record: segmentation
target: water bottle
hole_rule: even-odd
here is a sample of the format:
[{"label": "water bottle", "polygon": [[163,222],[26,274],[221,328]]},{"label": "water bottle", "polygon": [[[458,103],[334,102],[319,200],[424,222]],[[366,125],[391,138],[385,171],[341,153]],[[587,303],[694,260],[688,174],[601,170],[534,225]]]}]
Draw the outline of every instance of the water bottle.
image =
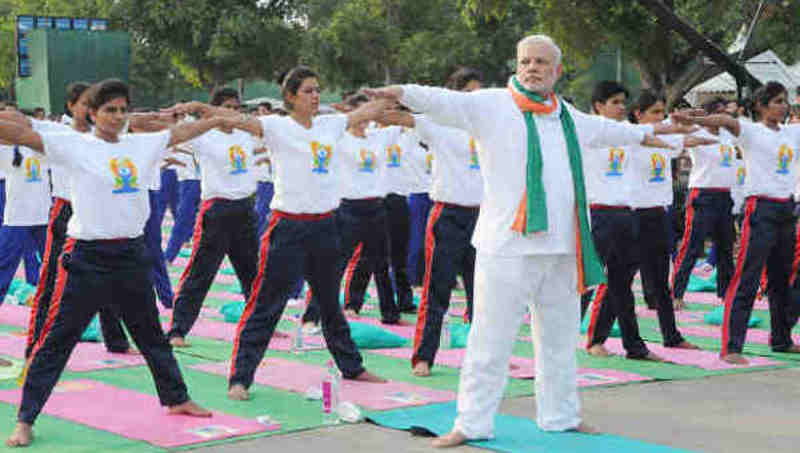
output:
[{"label": "water bottle", "polygon": [[304,348],[303,329],[302,320],[298,319],[295,331],[292,337],[292,341],[290,351],[291,353],[298,354],[302,353]]},{"label": "water bottle", "polygon": [[328,373],[322,381],[322,400],[323,424],[327,425],[331,425],[339,423],[338,407],[340,399],[340,388],[341,376],[333,361],[329,360],[327,363]]},{"label": "water bottle", "polygon": [[443,319],[441,329],[440,348],[445,349],[449,349],[451,346],[451,335],[450,326],[447,313],[446,313]]}]

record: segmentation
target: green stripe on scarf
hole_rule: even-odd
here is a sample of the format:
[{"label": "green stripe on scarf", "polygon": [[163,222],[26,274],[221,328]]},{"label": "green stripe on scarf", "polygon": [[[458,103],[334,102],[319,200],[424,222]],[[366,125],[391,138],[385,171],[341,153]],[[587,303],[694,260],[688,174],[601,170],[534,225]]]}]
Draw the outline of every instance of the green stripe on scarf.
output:
[{"label": "green stripe on scarf", "polygon": [[[593,243],[588,216],[585,184],[580,146],[571,114],[565,104],[561,102],[560,120],[566,143],[572,177],[580,238],[581,255],[583,259],[584,283],[587,287],[606,282],[604,266],[600,260]],[[529,111],[523,111],[527,129],[527,154],[526,177],[527,202],[526,215],[527,219],[526,234],[548,230],[546,198],[542,175],[542,158],[541,145],[534,114]],[[533,102],[544,103],[543,97],[524,88],[514,75],[512,79],[513,87]]]}]

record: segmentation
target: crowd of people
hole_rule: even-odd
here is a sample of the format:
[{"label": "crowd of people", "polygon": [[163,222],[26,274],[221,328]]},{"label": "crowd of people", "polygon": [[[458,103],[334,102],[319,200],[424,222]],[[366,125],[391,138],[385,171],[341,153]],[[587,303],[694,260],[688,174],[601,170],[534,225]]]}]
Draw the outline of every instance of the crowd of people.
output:
[{"label": "crowd of people", "polygon": [[[770,305],[772,350],[800,353],[789,335],[798,318],[795,202],[800,154],[800,125],[800,109],[790,106],[788,89],[773,81],[754,92],[749,105],[715,99],[701,107],[667,112],[666,99],[645,89],[634,101],[625,86],[611,81],[596,84],[589,113],[581,112],[552,91],[562,72],[560,48],[547,36],[532,34],[517,44],[517,69],[506,87],[484,88],[480,72],[462,67],[441,87],[398,85],[348,94],[331,114],[320,114],[320,76],[308,67],[296,67],[281,76],[282,110],[263,103],[253,112],[243,111],[238,92],[225,88],[215,91],[208,103],[186,102],[158,112],[132,113],[128,85],[118,80],[72,84],[67,91],[64,121],[45,120],[43,110],[31,118],[10,107],[0,113],[0,174],[6,196],[0,240],[0,301],[23,259],[28,282],[35,286],[17,426],[6,444],[23,447],[33,441],[32,427],[87,325],[98,312],[108,351],[144,355],[162,404],[170,413],[211,416],[190,398],[172,349],[192,347],[187,340],[223,259],[229,258],[247,301],[235,335],[228,386],[229,399],[246,401],[258,366],[273,335],[289,300],[299,303],[306,282],[304,330],[319,330],[344,379],[385,382],[365,367],[346,320],[360,315],[370,277],[374,277],[383,324],[406,324],[400,313],[418,313],[410,373],[430,377],[452,292],[460,275],[468,298],[464,321],[471,324],[458,393],[458,414],[452,432],[433,441],[439,448],[493,436],[493,421],[505,386],[514,341],[526,312],[530,312],[536,372],[537,423],[543,430],[593,432],[581,419],[576,376],[580,317],[590,316],[585,348],[592,356],[609,356],[604,343],[617,319],[628,359],[660,361],[639,335],[631,283],[640,273],[648,305],[656,309],[665,347],[696,349],[678,330],[674,312],[681,309],[689,275],[710,236],[716,255],[718,294],[725,307],[721,360],[740,365],[747,324],[762,277]],[[683,238],[677,240],[673,227],[673,160],[692,159]],[[166,268],[190,240],[192,254],[176,288],[171,287]],[[175,220],[165,251],[162,247],[161,225],[168,208]],[[157,300],[173,314],[166,333],[159,322]],[[423,288],[418,309],[413,303],[413,285]],[[137,347],[130,346],[123,323]]]}]

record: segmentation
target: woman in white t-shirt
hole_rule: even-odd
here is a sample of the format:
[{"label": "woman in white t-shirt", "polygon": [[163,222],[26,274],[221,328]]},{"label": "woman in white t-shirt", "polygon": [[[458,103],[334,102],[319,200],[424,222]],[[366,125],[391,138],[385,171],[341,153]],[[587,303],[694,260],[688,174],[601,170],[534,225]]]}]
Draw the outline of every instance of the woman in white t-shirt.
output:
[{"label": "woman in white t-shirt", "polygon": [[19,264],[24,258],[26,282],[30,285],[38,285],[40,262],[38,256],[44,255],[50,196],[47,160],[28,148],[2,145],[0,149],[0,170],[7,174],[6,188],[7,202],[4,208],[4,223],[0,229],[0,304],[4,300]]},{"label": "woman in white t-shirt", "polygon": [[[335,147],[349,125],[376,118],[387,104],[383,102],[371,102],[348,114],[318,115],[320,87],[317,74],[307,67],[296,67],[287,74],[282,85],[284,101],[291,113],[285,117],[274,115],[247,120],[243,128],[255,135],[262,136],[271,155],[275,192],[271,205],[272,212],[269,224],[261,239],[258,271],[244,312],[239,322],[234,343],[229,380],[229,399],[244,400],[249,398],[248,390],[286,305],[289,293],[298,275],[303,275],[319,301],[322,328],[327,346],[344,378],[375,382],[383,380],[366,371],[360,354],[350,335],[350,330],[338,300],[339,286],[336,276],[336,265],[339,253],[339,237],[333,215],[340,202],[340,151]],[[213,107],[191,102],[184,109],[209,114]]]},{"label": "woman in white t-shirt", "polygon": [[771,327],[770,344],[773,351],[781,352],[800,353],[800,346],[792,342],[791,331],[797,320],[798,302],[791,297],[789,286],[795,240],[795,222],[793,194],[798,180],[797,166],[800,159],[800,126],[782,124],[789,107],[787,102],[788,94],[786,88],[778,82],[769,82],[753,94],[756,122],[743,121],[724,115],[700,116],[696,113],[680,113],[676,119],[709,127],[723,127],[735,137],[743,152],[744,163],[747,170],[744,193],[746,198],[740,250],[733,279],[729,284],[725,297],[725,314],[722,327],[722,359],[730,363],[746,365],[747,361],[741,354],[761,272],[766,264]]},{"label": "woman in white t-shirt", "polygon": [[[257,185],[256,174],[253,169],[254,152],[258,146],[255,137],[246,131],[231,129],[214,129],[196,138],[188,144],[201,169],[201,204],[195,223],[191,258],[181,277],[175,297],[173,315],[168,335],[171,345],[179,347],[188,346],[185,339],[199,315],[202,305],[223,260],[227,256],[231,263],[247,301],[257,271],[258,251],[257,217],[254,210],[252,197]],[[211,105],[226,110],[228,114],[238,110],[240,103],[238,92],[229,88],[221,88],[212,95]]]},{"label": "woman in white t-shirt", "polygon": [[89,110],[96,127],[93,135],[71,132],[40,133],[0,120],[0,140],[22,145],[44,154],[53,164],[66,166],[74,212],[68,224],[68,238],[59,262],[59,273],[51,308],[41,336],[34,347],[27,366],[16,428],[6,442],[10,446],[26,446],[32,441],[32,425],[46,402],[79,338],[100,307],[112,305],[119,311],[137,345],[145,357],[155,382],[161,404],[169,407],[169,413],[206,417],[212,415],[190,400],[180,370],[160,325],[154,296],[150,261],[143,238],[143,230],[150,211],[147,190],[159,175],[159,164],[172,146],[191,139],[213,128],[234,126],[237,121],[229,118],[212,118],[157,133],[121,135],[128,119],[129,92],[126,84],[117,80],[106,80],[92,87]]},{"label": "woman in white t-shirt", "polygon": [[[51,193],[53,200],[48,221],[46,248],[42,256],[41,274],[32,305],[25,357],[29,357],[34,346],[40,337],[51,305],[58,272],[57,262],[67,238],[67,226],[72,214],[71,199],[67,167],[54,165],[50,167],[51,175]],[[88,117],[89,96],[91,92],[89,83],[75,82],[68,86],[65,108],[70,114],[71,122],[66,124],[32,120],[17,124],[26,127],[31,127],[35,132],[46,133],[61,131],[71,131],[88,134],[92,133],[93,129]],[[100,307],[99,317],[103,340],[107,350],[113,353],[136,353],[135,349],[131,348],[118,316],[112,307]]]},{"label": "woman in white t-shirt", "polygon": [[[349,317],[357,317],[363,305],[368,284],[373,274],[376,284],[382,324],[403,324],[400,311],[395,301],[394,292],[389,274],[387,230],[387,212],[384,204],[386,168],[385,150],[395,144],[402,131],[399,127],[384,128],[367,131],[367,123],[352,125],[337,144],[339,161],[341,188],[341,203],[335,214],[337,227],[341,241],[340,255],[337,272],[343,284],[345,314]],[[317,298],[312,296],[303,316],[303,322],[319,322],[319,306]],[[359,94],[350,97],[344,102],[354,110],[369,100],[366,96]]]}]

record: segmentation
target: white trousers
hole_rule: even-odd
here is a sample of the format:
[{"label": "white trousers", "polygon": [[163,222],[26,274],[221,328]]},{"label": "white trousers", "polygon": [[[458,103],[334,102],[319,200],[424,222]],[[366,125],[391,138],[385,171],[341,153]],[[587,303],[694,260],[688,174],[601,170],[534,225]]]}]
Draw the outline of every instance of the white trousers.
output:
[{"label": "white trousers", "polygon": [[572,255],[545,255],[506,257],[478,253],[476,261],[473,323],[469,334],[465,359],[461,371],[458,398],[458,414],[454,428],[470,439],[493,438],[494,421],[508,378],[508,367],[514,344],[525,313],[526,306],[530,307],[535,361],[535,395],[537,407],[536,421],[540,428],[547,431],[562,431],[576,428],[580,423],[580,405],[577,389],[577,363],[576,352],[579,340],[580,306],[576,288],[577,280],[576,257]]}]

